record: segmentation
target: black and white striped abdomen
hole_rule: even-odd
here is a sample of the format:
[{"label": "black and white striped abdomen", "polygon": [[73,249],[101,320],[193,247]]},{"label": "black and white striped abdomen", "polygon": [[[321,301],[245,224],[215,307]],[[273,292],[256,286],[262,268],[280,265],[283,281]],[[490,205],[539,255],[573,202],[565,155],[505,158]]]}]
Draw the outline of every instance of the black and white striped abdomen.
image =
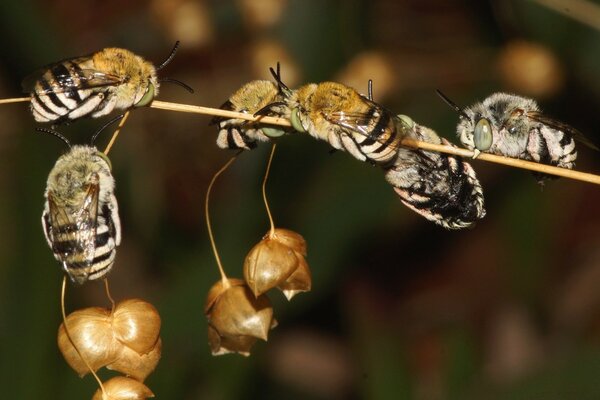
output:
[{"label": "black and white striped abdomen", "polygon": [[261,130],[254,127],[246,121],[231,119],[220,121],[219,124],[219,130],[216,143],[219,148],[226,149],[242,149],[249,150],[253,149],[257,146],[257,142],[266,142],[271,140]]},{"label": "black and white striped abdomen", "polygon": [[81,70],[75,62],[66,61],[54,65],[43,73],[35,83],[31,95],[31,110],[36,122],[61,122],[75,119],[86,116],[98,117],[109,113],[113,110],[116,99],[112,94],[109,87],[85,88],[85,84],[81,80]]},{"label": "black and white striped abdomen", "polygon": [[59,226],[52,226],[50,222],[49,209],[46,205],[42,218],[48,241],[57,260],[61,262],[63,268],[73,282],[82,284],[89,280],[102,279],[111,269],[114,263],[116,255],[116,248],[120,243],[120,222],[115,198],[111,195],[111,202],[103,205],[99,211],[95,221],[91,218],[80,220],[76,223]]},{"label": "black and white striped abdomen", "polygon": [[553,129],[543,125],[538,128],[532,130],[530,134],[527,150],[532,160],[543,163],[553,165],[564,168],[572,169],[574,167],[577,154],[574,138],[569,134],[561,130]]}]

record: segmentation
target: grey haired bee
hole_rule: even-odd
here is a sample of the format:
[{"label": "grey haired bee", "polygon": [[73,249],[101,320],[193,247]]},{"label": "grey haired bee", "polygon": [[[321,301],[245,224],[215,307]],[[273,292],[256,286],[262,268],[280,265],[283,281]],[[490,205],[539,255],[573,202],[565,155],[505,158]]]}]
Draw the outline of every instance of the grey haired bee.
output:
[{"label": "grey haired bee", "polygon": [[92,146],[84,145],[71,146],[67,140],[55,131],[39,129],[41,131],[51,133],[63,139],[71,149],[59,158],[48,176],[45,194],[46,199],[42,216],[42,224],[46,239],[55,256],[72,281],[79,284],[104,277],[111,269],[115,261],[116,247],[121,243],[121,229],[117,201],[114,194],[115,182],[111,172],[111,164],[107,156]]},{"label": "grey haired bee", "polygon": [[[403,203],[411,209],[429,220],[448,229],[459,229],[468,227],[478,220],[483,218],[486,213],[482,188],[471,165],[459,157],[436,152],[400,147],[397,151],[397,156],[391,166],[385,168],[385,178],[394,188]],[[402,131],[402,136],[421,141],[437,144],[451,145],[448,141],[438,136],[433,130],[415,123],[409,117],[399,114],[396,118],[398,129]]]},{"label": "grey haired bee", "polygon": [[[475,152],[475,157],[481,152],[507,156],[551,165],[569,169],[573,168],[577,155],[575,144],[575,139],[598,151],[598,148],[573,127],[553,119],[543,114],[534,100],[516,95],[501,93],[493,94],[480,103],[461,109],[438,90],[439,95],[453,108],[460,114],[461,118],[457,127],[457,134],[462,144]],[[537,180],[541,183],[549,177],[542,174],[535,174]]]},{"label": "grey haired bee", "polygon": [[[283,87],[279,84],[265,80],[254,80],[244,85],[234,93],[230,97],[220,108],[226,110],[265,116],[280,116],[285,113],[283,99]],[[221,117],[214,117],[209,124],[218,124],[219,130],[217,140],[218,147],[225,149],[239,149],[250,150],[256,147],[258,142],[266,142],[283,135],[293,130],[263,124],[259,122]],[[278,62],[276,72],[270,69],[279,83],[280,67]]]},{"label": "grey haired bee", "polygon": [[158,94],[160,82],[165,81],[176,83],[193,92],[191,88],[179,81],[169,78],[158,79],[157,72],[168,64],[175,55],[180,42],[177,42],[166,60],[157,67],[128,50],[119,48],[107,48],[87,56],[66,59],[44,67],[24,79],[22,86],[24,91],[31,94],[30,108],[36,121],[58,123],[75,120],[84,116],[99,117],[106,115],[115,110],[124,110],[134,107],[147,106]]}]

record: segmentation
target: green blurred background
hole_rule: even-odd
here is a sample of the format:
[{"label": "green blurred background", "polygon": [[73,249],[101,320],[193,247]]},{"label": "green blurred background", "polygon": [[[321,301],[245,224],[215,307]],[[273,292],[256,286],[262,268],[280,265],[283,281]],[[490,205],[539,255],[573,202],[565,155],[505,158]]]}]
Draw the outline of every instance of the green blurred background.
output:
[{"label": "green blurred background", "polygon": [[[148,109],[135,110],[111,153],[124,238],[110,279],[114,298],[140,297],[155,304],[162,316],[163,357],[146,383],[160,399],[600,399],[600,190],[594,185],[563,179],[549,182],[542,190],[527,172],[478,161],[472,163],[484,187],[488,214],[473,230],[452,232],[436,227],[402,205],[379,171],[342,153],[329,154],[327,145],[299,135],[280,140],[267,190],[277,226],[299,231],[308,241],[308,260],[313,272],[313,291],[287,302],[279,292],[270,294],[279,324],[266,343],[257,343],[250,358],[233,355],[210,357],[203,306],[207,290],[219,278],[203,220],[203,199],[210,178],[232,154],[215,147],[216,129],[208,124],[210,117]],[[268,68],[281,60],[284,80],[292,87],[309,81],[338,80],[365,92],[367,79],[373,78],[375,99],[391,109],[408,115],[454,141],[457,115],[434,95],[437,87],[463,106],[481,100],[494,91],[510,91],[537,98],[545,112],[578,128],[600,144],[600,2],[544,0],[557,6],[557,12],[535,1],[402,0],[74,1],[4,1],[0,2],[0,30],[3,45],[0,66],[0,98],[20,97],[20,79],[44,64],[111,46],[125,47],[157,63],[166,57],[176,39],[183,43],[174,61],[160,74],[180,79],[196,89],[193,95],[166,83],[161,89],[160,100],[216,107],[247,80],[269,78]],[[60,322],[59,292],[62,275],[45,242],[40,223],[46,176],[65,146],[56,139],[38,134],[25,104],[0,106],[0,386],[5,399],[87,399],[97,388],[90,376],[80,379],[69,369],[56,348],[56,332]],[[270,146],[263,145],[241,157],[216,183],[211,210],[217,244],[228,274],[239,278],[244,256],[269,228],[259,191]],[[100,283],[68,288],[67,310],[108,305]],[[74,142],[86,143],[101,121],[89,120],[58,128]],[[599,154],[580,146],[577,169],[600,172]],[[102,148],[108,139],[106,134],[97,141]]]}]

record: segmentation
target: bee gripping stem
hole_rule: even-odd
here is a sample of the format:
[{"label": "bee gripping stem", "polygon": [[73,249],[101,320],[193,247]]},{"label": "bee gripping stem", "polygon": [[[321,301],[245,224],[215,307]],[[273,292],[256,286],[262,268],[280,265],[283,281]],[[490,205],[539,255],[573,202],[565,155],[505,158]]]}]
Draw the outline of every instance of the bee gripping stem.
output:
[{"label": "bee gripping stem", "polygon": [[[513,167],[535,171],[600,185],[600,175],[593,174],[546,165],[528,161],[489,154],[485,153],[481,153],[476,159],[479,160],[501,164]],[[292,126],[288,119],[263,116],[256,117],[250,114],[242,113],[219,109],[190,105],[158,101],[153,101],[149,107],[172,111],[193,113],[223,117],[241,119],[251,121],[259,121],[266,124],[284,126]],[[427,143],[405,138],[401,144],[407,147],[422,149],[456,155],[467,158],[472,158],[474,154],[471,150],[438,144]]]}]

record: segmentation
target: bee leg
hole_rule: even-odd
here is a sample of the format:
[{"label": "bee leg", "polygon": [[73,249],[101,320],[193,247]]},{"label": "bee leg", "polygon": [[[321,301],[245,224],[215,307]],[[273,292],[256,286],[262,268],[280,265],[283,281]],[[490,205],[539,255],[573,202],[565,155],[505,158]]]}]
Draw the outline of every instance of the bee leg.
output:
[{"label": "bee leg", "polygon": [[474,148],[473,153],[472,159],[475,159],[480,155],[481,151],[477,149],[475,149]]}]

